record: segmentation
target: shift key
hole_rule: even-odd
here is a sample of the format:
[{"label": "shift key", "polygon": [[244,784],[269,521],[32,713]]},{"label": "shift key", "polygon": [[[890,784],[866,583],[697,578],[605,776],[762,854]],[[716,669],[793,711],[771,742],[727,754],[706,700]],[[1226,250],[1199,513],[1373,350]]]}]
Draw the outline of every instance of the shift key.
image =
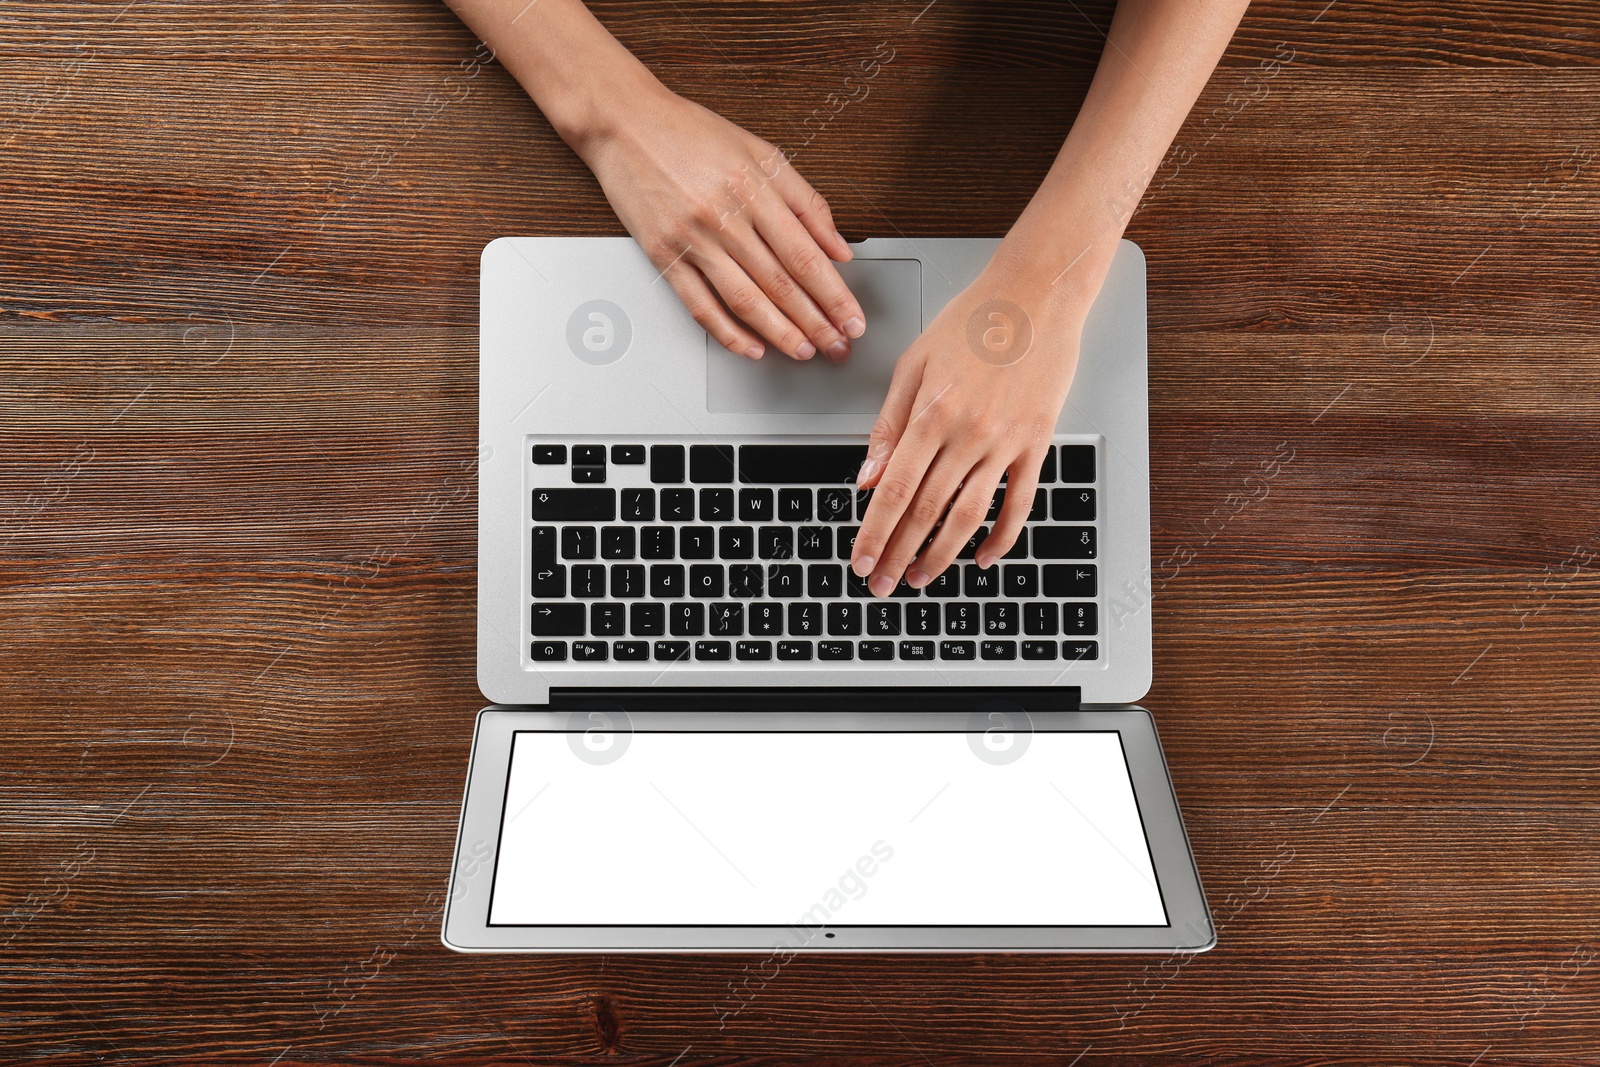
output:
[{"label": "shift key", "polygon": [[611,522],[616,520],[616,490],[612,488],[541,488],[533,490],[532,518],[537,521],[566,521]]},{"label": "shift key", "polygon": [[1032,528],[1032,556],[1037,559],[1094,559],[1097,555],[1097,540],[1095,528],[1080,526],[1039,526]]}]

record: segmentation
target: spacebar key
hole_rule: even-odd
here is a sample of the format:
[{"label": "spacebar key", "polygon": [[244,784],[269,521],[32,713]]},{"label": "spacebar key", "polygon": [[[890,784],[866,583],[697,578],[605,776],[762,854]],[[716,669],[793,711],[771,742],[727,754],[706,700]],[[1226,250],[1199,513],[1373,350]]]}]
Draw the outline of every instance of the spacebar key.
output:
[{"label": "spacebar key", "polygon": [[738,473],[740,482],[752,484],[848,483],[853,482],[866,455],[866,444],[858,445],[745,445],[738,448]]},{"label": "spacebar key", "polygon": [[611,488],[542,488],[533,490],[532,518],[537,521],[593,521],[610,522],[616,519],[616,490]]}]

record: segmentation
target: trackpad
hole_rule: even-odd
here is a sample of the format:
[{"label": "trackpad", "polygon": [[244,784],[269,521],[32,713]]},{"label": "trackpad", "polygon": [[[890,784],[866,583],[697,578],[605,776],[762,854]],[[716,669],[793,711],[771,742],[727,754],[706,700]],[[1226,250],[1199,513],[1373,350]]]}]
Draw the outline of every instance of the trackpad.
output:
[{"label": "trackpad", "polygon": [[797,361],[771,348],[759,361],[732,354],[707,336],[707,411],[718,414],[809,413],[874,414],[882,407],[896,360],[921,332],[921,263],[914,259],[856,259],[835,267],[862,307],[867,325],[865,334],[852,342],[851,356],[840,365],[819,354],[811,360]]}]

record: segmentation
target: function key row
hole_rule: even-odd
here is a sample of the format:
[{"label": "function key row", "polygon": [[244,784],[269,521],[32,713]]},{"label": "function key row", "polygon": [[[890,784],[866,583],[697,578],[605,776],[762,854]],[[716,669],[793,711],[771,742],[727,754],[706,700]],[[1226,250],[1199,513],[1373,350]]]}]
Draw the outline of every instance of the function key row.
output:
[{"label": "function key row", "polygon": [[[951,661],[991,660],[1034,660],[1097,661],[1097,642],[1039,640],[1015,641],[1004,640],[886,641],[810,641],[724,640],[586,641],[571,642],[571,660],[579,662],[618,661],[675,661],[726,662],[735,659],[746,662],[783,661],[893,661],[927,662],[936,659]],[[569,643],[561,639],[533,642],[529,658],[539,662],[568,662]]]},{"label": "function key row", "polygon": [[[789,445],[661,444],[648,447],[649,478],[656,484],[692,483],[801,484],[853,483],[865,457],[866,445],[800,444]],[[1096,480],[1095,445],[1062,445],[1050,447],[1041,465],[1040,483],[1093,484]],[[605,483],[607,447],[599,444],[584,444],[571,447],[572,482]],[[532,459],[536,465],[566,465],[568,458],[567,444],[540,444],[533,446]],[[610,445],[610,463],[620,465],[638,465],[646,462],[646,446],[639,444]]]},{"label": "function key row", "polygon": [[904,605],[880,601],[865,605],[854,602],[780,604],[764,601],[754,603],[677,601],[667,604],[645,601],[631,604],[558,602],[535,605],[530,614],[530,633],[536,637],[710,636],[717,637],[831,636],[905,637],[934,636],[1065,636],[1090,637],[1097,634],[1097,607],[1093,604],[1036,601],[1021,603],[914,602]]}]

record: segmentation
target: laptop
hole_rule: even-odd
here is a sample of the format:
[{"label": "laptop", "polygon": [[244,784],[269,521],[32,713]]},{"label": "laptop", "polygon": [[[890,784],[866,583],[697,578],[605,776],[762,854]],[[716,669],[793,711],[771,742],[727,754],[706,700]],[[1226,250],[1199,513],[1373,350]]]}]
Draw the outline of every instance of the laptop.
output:
[{"label": "laptop", "polygon": [[707,337],[631,238],[508,238],[489,243],[481,262],[478,681],[491,705],[477,716],[443,926],[443,943],[460,951],[597,952],[925,952],[1205,951],[1216,938],[1152,717],[1137,705],[1151,682],[1150,548],[1144,256],[1124,240],[1085,325],[1080,362],[1018,547],[986,571],[966,552],[928,588],[874,598],[847,565],[869,494],[853,483],[897,356],[990,259],[995,239],[867,239],[838,270],[863,307],[868,326],[845,363],[733,356]]}]

